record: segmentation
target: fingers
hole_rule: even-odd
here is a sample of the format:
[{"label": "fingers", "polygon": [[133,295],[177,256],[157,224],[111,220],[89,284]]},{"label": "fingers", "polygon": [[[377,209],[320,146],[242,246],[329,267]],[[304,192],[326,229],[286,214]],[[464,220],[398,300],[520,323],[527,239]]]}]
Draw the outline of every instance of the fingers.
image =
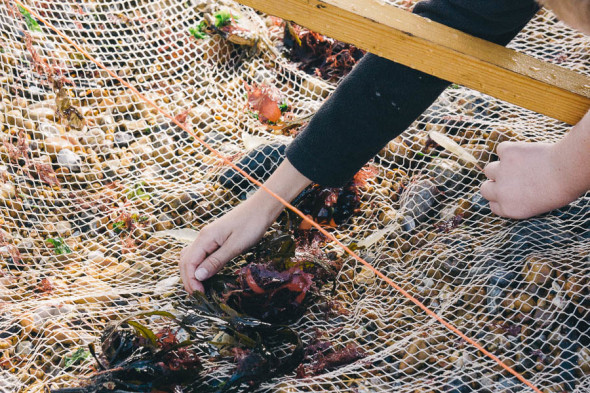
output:
[{"label": "fingers", "polygon": [[483,198],[484,198],[490,202],[496,202],[497,198],[496,183],[490,180],[489,180],[487,181],[486,181],[481,185],[480,192]]},{"label": "fingers", "polygon": [[516,149],[523,144],[521,143],[523,142],[501,142],[497,147],[496,152],[501,161],[502,157],[505,157],[507,153],[511,150]]},{"label": "fingers", "polygon": [[[209,278],[218,272],[228,262],[234,257],[240,253],[240,250],[236,250],[226,245],[222,245],[218,250],[208,256],[198,267],[194,274],[197,281],[203,281]],[[231,244],[231,239],[228,239],[227,243]]]},{"label": "fingers", "polygon": [[491,180],[497,180],[497,176],[500,168],[500,161],[496,161],[489,164],[484,168],[484,172],[487,178]]},{"label": "fingers", "polygon": [[198,246],[198,244],[194,244],[185,248],[181,253],[181,257],[179,265],[180,273],[184,287],[187,292],[191,293],[197,290],[203,291],[202,284],[194,277],[194,272],[198,265],[206,258],[206,254],[203,248]]},{"label": "fingers", "polygon": [[212,238],[208,237],[207,234],[202,232],[193,243],[182,251],[179,266],[181,277],[186,291],[190,293],[197,291],[203,291],[203,285],[195,276],[195,272],[205,259],[219,247],[218,243]]}]

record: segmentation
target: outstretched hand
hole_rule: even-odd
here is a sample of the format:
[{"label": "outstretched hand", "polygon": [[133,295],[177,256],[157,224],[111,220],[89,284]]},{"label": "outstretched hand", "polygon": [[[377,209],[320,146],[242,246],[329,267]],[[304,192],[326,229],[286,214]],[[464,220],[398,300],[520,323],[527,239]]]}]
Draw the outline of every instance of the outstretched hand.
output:
[{"label": "outstretched hand", "polygon": [[245,251],[261,239],[267,229],[277,217],[267,215],[255,206],[255,201],[248,200],[217,220],[202,229],[193,243],[182,250],[180,256],[180,273],[185,289],[190,293],[197,291],[204,291],[202,282],[212,276],[225,266],[231,259]]},{"label": "outstretched hand", "polygon": [[[280,201],[261,189],[247,200],[217,220],[202,229],[193,243],[181,251],[179,265],[180,273],[186,292],[205,291],[202,282],[215,274],[228,262],[236,256],[247,250],[262,238],[268,228],[280,214],[284,207]],[[299,172],[285,159],[269,179],[265,182],[265,186],[279,196],[288,201],[292,200],[312,182]]]}]

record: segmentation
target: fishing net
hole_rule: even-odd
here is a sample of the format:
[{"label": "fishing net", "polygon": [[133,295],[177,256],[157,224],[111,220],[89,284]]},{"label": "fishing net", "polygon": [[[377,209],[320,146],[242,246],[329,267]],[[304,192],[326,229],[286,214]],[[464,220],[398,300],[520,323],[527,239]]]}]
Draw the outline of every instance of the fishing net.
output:
[{"label": "fishing net", "polygon": [[[248,86],[275,86],[289,107],[282,120],[303,118],[315,112],[336,86],[338,79],[327,80],[301,68],[282,54],[284,27],[279,21],[232,2],[103,0],[84,1],[52,0],[26,1],[32,13],[7,0],[0,2],[0,160],[0,392],[24,392],[78,386],[79,378],[91,374],[94,362],[86,347],[99,337],[106,324],[141,311],[170,310],[185,296],[176,271],[184,236],[165,234],[170,230],[198,230],[239,203],[253,188],[247,181],[231,188],[219,181],[228,165],[37,19],[41,15],[93,57],[235,163],[254,149],[271,162],[276,162],[276,150],[263,148],[288,143],[298,129],[269,128],[248,108]],[[472,165],[452,158],[427,138],[432,129],[449,136],[472,152],[483,165],[497,158],[494,150],[500,141],[558,141],[569,128],[565,124],[454,84],[401,136],[385,147],[370,164],[378,172],[362,185],[360,212],[329,231],[415,298],[545,392],[590,390],[589,311],[590,199],[588,195],[558,211],[526,221],[505,220],[493,215],[477,193],[484,176]],[[363,392],[488,392],[532,391],[497,363],[439,323],[362,264],[343,254],[346,262],[338,277],[334,297],[347,311],[329,319],[313,307],[293,326],[308,343],[320,329],[335,346],[358,345],[368,356],[316,376],[301,378],[291,375],[263,383],[258,391],[279,392],[336,391]],[[552,14],[543,10],[509,46],[540,59],[590,75],[588,38],[558,22]],[[254,39],[236,44],[216,35],[201,39],[193,36],[202,19],[224,8],[250,24]],[[208,365],[211,375],[227,376],[231,365],[221,362]],[[413,2],[399,1],[391,6],[410,8]],[[324,248],[343,253],[329,241]]]}]

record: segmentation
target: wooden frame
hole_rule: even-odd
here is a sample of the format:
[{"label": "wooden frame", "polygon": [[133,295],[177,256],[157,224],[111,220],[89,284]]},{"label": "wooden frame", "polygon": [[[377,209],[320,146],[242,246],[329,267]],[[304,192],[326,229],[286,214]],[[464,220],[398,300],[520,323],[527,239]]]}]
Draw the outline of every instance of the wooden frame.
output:
[{"label": "wooden frame", "polygon": [[443,79],[466,86],[497,98],[570,124],[576,124],[590,108],[590,78],[564,68],[538,60],[532,57],[469,35],[403,10],[374,0],[236,0],[242,4],[296,23],[323,34],[355,45],[370,52]]}]

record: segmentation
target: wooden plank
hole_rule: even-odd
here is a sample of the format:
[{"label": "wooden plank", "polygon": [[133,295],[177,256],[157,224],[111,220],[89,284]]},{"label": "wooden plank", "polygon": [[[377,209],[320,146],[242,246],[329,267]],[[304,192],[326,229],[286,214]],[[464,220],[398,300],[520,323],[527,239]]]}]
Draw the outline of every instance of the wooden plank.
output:
[{"label": "wooden plank", "polygon": [[466,86],[497,98],[570,124],[576,124],[590,108],[590,78],[567,69],[538,60],[532,57],[469,35],[395,7],[372,0],[236,0],[242,4],[266,13],[277,16],[339,40],[353,44],[370,52],[443,79]]}]

